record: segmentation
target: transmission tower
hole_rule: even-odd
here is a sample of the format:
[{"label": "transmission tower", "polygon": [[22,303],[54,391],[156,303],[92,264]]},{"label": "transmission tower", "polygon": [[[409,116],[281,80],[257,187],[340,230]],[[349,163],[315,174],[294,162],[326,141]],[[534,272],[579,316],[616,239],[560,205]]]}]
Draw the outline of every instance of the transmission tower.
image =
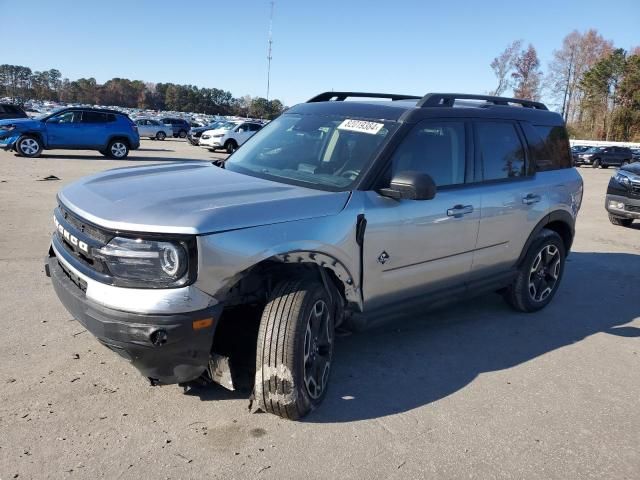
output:
[{"label": "transmission tower", "polygon": [[270,2],[271,7],[270,12],[270,18],[268,40],[268,54],[267,58],[268,62],[267,83],[267,90],[266,97],[267,101],[269,100],[270,88],[270,75],[272,55],[272,35],[273,17],[275,1]]}]

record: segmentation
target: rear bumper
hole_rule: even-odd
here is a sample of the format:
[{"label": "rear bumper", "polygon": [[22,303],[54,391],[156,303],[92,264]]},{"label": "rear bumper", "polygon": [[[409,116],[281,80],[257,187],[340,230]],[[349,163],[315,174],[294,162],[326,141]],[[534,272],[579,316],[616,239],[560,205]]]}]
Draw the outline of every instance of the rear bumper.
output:
[{"label": "rear bumper", "polygon": [[[46,260],[46,270],[51,279],[55,292],[68,312],[103,344],[129,361],[146,377],[154,383],[166,384],[187,382],[200,376],[207,369],[216,324],[224,307],[220,304],[196,311],[170,314],[140,314],[112,309],[98,304],[88,299],[82,289],[82,283],[53,256]],[[193,321],[213,318],[213,325],[194,331]]]},{"label": "rear bumper", "polygon": [[[617,195],[607,194],[605,201],[605,209],[611,214],[617,217],[633,219],[640,219],[640,199],[635,199]],[[620,208],[620,204],[622,204],[622,208]]]}]

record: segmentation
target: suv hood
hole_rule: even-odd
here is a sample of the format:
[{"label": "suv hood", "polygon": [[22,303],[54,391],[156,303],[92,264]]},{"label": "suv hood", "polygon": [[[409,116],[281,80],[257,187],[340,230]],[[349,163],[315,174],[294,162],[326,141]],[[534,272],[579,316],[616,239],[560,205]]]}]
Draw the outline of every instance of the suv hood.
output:
[{"label": "suv hood", "polygon": [[16,127],[27,126],[40,126],[41,124],[40,120],[29,118],[17,118],[13,119],[8,119],[0,120],[0,126],[9,125],[16,125]]},{"label": "suv hood", "polygon": [[328,192],[279,183],[253,177],[222,169],[207,162],[185,163],[116,169],[82,179],[64,188],[58,195],[60,201],[65,207],[86,220],[99,226],[118,231],[188,234],[203,234],[338,214],[345,207],[350,192]]},{"label": "suv hood", "polygon": [[633,162],[633,163],[620,167],[620,170],[626,171],[636,175],[640,177],[640,162]]}]

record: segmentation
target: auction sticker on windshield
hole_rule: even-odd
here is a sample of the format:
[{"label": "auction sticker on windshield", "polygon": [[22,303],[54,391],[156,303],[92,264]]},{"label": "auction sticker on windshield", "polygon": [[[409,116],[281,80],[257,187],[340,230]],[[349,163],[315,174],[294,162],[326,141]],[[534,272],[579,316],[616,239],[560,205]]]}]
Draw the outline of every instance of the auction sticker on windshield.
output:
[{"label": "auction sticker on windshield", "polygon": [[374,122],[349,119],[345,119],[337,128],[340,130],[344,130],[357,132],[370,134],[374,135],[378,133],[384,126],[384,124]]}]

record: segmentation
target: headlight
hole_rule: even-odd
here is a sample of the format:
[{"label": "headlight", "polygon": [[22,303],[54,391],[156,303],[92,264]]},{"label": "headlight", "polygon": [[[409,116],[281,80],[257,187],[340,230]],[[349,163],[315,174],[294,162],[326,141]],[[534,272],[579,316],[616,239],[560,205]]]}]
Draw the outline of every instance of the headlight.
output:
[{"label": "headlight", "polygon": [[214,138],[220,138],[224,136],[224,134],[216,134],[211,136]]},{"label": "headlight", "polygon": [[210,138],[210,136],[208,135],[202,135],[201,138],[205,140]]},{"label": "headlight", "polygon": [[188,252],[186,243],[115,237],[108,244],[101,248],[93,251],[94,257],[104,261],[118,285],[145,288],[178,287],[188,283]]},{"label": "headlight", "polygon": [[618,173],[614,175],[614,180],[618,183],[628,188],[631,186],[631,181],[629,177],[623,174],[618,172]]}]

